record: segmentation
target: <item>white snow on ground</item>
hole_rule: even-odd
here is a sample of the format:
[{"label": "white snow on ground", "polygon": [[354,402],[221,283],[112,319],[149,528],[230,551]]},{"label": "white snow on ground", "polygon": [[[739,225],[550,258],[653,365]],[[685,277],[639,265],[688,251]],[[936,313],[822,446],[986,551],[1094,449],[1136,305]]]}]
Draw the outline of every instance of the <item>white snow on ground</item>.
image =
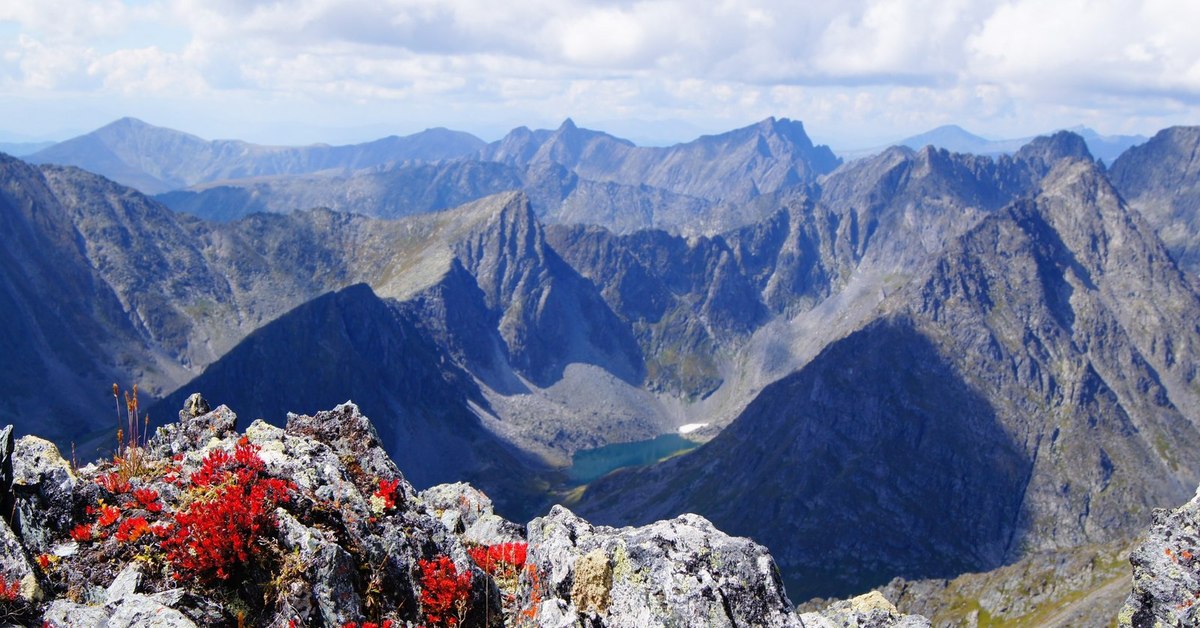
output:
[{"label": "white snow on ground", "polygon": [[677,431],[681,434],[687,434],[695,431],[709,425],[709,423],[690,423],[679,427]]}]

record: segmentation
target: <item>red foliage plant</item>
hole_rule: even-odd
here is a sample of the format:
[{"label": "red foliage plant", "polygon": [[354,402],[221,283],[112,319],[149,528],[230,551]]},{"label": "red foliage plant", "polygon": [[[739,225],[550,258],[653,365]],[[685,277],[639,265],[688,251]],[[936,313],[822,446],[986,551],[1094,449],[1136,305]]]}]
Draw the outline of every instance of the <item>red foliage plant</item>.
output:
[{"label": "red foliage plant", "polygon": [[191,475],[189,480],[193,487],[209,489],[207,494],[175,513],[173,523],[165,530],[154,529],[155,535],[163,535],[162,546],[175,571],[174,578],[181,580],[194,577],[204,581],[227,580],[247,564],[258,551],[258,541],[276,528],[274,509],[280,502],[287,502],[294,483],[265,476],[265,464],[258,454],[258,448],[243,438],[237,445],[233,454],[217,449],[209,453],[203,461],[201,469]]},{"label": "red foliage plant", "polygon": [[96,524],[102,527],[106,527],[116,522],[120,519],[120,510],[113,506],[101,506],[100,511],[100,515]]},{"label": "red foliage plant", "polygon": [[469,555],[482,570],[493,576],[516,576],[525,565],[528,543],[513,542],[493,545],[473,547],[468,550]]},{"label": "red foliage plant", "polygon": [[20,580],[14,578],[10,584],[5,574],[0,574],[0,601],[9,602],[15,602],[20,596]]},{"label": "red foliage plant", "polygon": [[144,488],[133,490],[133,496],[139,506],[150,512],[154,513],[162,511],[162,505],[160,501],[158,492],[151,489]]},{"label": "red foliage plant", "polygon": [[131,486],[128,480],[121,477],[120,473],[115,472],[102,474],[95,479],[96,483],[103,488],[114,494],[122,494],[128,492]]},{"label": "red foliage plant", "polygon": [[387,480],[383,479],[379,479],[379,486],[372,495],[372,504],[378,504],[378,511],[382,512],[392,510],[397,506],[396,493],[399,483],[399,479]]},{"label": "red foliage plant", "polygon": [[465,614],[471,589],[471,575],[469,571],[459,572],[448,556],[440,556],[433,560],[423,559],[419,560],[422,608],[429,622],[435,625],[456,626]]},{"label": "red foliage plant", "polygon": [[121,542],[136,542],[141,536],[150,531],[150,526],[147,520],[142,517],[133,517],[122,522],[118,528],[116,535],[116,539]]},{"label": "red foliage plant", "polygon": [[78,524],[71,530],[70,535],[75,541],[82,542],[87,542],[92,540],[93,536],[93,530],[91,525],[87,524]]}]

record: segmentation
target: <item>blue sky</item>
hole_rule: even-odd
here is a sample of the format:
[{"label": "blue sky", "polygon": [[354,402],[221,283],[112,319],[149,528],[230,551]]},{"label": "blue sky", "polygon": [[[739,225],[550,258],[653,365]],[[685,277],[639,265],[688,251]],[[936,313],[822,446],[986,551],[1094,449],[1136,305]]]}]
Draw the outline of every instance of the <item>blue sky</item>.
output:
[{"label": "blue sky", "polygon": [[514,126],[555,127],[564,118],[643,142],[679,141],[748,124],[771,115],[802,120],[813,139],[842,148],[873,146],[952,122],[990,138],[1018,137],[1083,124],[1105,133],[1151,133],[1170,124],[1200,124],[1200,3],[1187,0],[816,0],[807,2],[647,0],[533,0],[509,3],[481,0],[8,0],[0,4],[0,141],[62,139],[127,115],[210,138],[238,138],[263,143],[354,142],[444,125],[494,140]]}]

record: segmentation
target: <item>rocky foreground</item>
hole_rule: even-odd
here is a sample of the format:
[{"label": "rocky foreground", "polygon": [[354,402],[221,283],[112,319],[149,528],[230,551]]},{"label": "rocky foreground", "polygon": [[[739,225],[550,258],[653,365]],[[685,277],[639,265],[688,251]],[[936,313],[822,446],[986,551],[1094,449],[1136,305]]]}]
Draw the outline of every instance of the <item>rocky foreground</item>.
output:
[{"label": "rocky foreground", "polygon": [[[289,415],[285,429],[256,421],[240,435],[234,413],[224,406],[212,410],[194,395],[176,423],[162,428],[140,446],[127,446],[118,458],[76,469],[49,442],[29,436],[14,441],[11,426],[0,438],[0,542],[0,620],[28,625],[71,626],[460,626],[682,626],[929,627],[925,617],[902,614],[878,592],[837,603],[819,612],[797,613],[784,591],[776,564],[765,548],[747,539],[728,536],[693,514],[636,528],[595,527],[560,506],[522,527],[497,516],[485,494],[465,484],[442,485],[417,493],[386,454],[370,421],[350,402],[314,416]],[[1135,588],[1121,621],[1136,626],[1196,625],[1198,500],[1173,513],[1160,513],[1147,545],[1134,554]]]},{"label": "rocky foreground", "polygon": [[127,446],[118,458],[75,469],[51,443],[29,435],[14,442],[11,426],[1,437],[0,505],[8,516],[0,524],[0,621],[49,626],[416,626],[928,626],[922,617],[903,616],[877,593],[837,604],[820,613],[797,614],[783,589],[778,569],[765,548],[746,539],[727,536],[702,517],[688,515],[638,528],[595,527],[560,506],[522,527],[498,517],[486,495],[466,484],[442,485],[417,493],[382,448],[374,427],[351,402],[312,416],[289,415],[285,429],[257,421],[238,434],[234,412],[223,406],[210,411],[200,396],[192,396],[178,422],[162,428],[139,447]]},{"label": "rocky foreground", "polygon": [[1133,566],[1133,590],[1117,618],[1120,627],[1148,628],[1200,626],[1200,490],[1192,500],[1175,510],[1158,509],[1154,513],[1154,521],[1144,542],[1131,554],[1130,561]]}]

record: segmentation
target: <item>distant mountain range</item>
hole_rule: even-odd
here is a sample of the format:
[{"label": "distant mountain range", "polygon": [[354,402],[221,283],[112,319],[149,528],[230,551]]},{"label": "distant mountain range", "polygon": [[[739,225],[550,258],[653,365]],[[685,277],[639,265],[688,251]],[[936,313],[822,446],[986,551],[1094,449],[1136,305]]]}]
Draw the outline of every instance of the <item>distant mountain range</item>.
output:
[{"label": "distant mountain range", "polygon": [[56,142],[47,141],[42,142],[0,142],[0,152],[19,157],[26,156],[53,146]]},{"label": "distant mountain range", "polygon": [[[297,172],[215,183],[159,197],[190,212],[178,214],[151,197],[85,170],[0,158],[0,222],[9,235],[1,249],[0,420],[93,450],[112,438],[110,382],[139,382],[155,422],[169,419],[190,391],[278,424],[288,410],[311,412],[352,397],[377,424],[386,446],[418,485],[461,477],[476,482],[517,518],[565,496],[560,470],[574,452],[614,442],[645,440],[688,423],[705,423],[706,446],[648,469],[616,472],[571,495],[574,506],[601,520],[624,523],[692,510],[768,544],[799,597],[856,591],[897,577],[942,577],[997,567],[1037,551],[1124,538],[1147,523],[1152,508],[1180,501],[1200,482],[1200,467],[1188,453],[1200,445],[1200,305],[1189,237],[1197,209],[1191,198],[1200,133],[1191,128],[1169,129],[1102,168],[1081,135],[1062,131],[996,157],[900,146],[841,165],[827,147],[812,145],[799,122],[772,120],[672,147],[646,148],[566,122],[556,131],[518,129],[496,144],[468,146],[454,135],[426,146],[425,158],[303,172],[335,161],[329,146],[268,158],[230,157],[241,169],[296,168]],[[215,142],[171,135],[127,121],[106,130],[108,162],[159,182],[229,174]],[[356,164],[375,159],[363,146],[345,151]],[[179,149],[175,163],[162,156],[172,141]]]},{"label": "distant mountain range", "polygon": [[519,128],[473,155],[444,163],[397,164],[345,174],[251,178],[160,194],[157,198],[174,209],[210,219],[232,220],[255,211],[287,212],[316,205],[378,217],[395,217],[444,209],[494,193],[514,189],[525,190],[540,217],[547,222],[597,224],[623,233],[650,227],[686,233],[715,233],[755,221],[771,210],[751,204],[756,199],[803,190],[840,163],[828,147],[812,145],[799,122],[771,118],[751,126],[665,148],[640,147],[606,134],[578,128],[568,119],[555,131]]},{"label": "distant mountain range", "polygon": [[[944,125],[923,133],[899,140],[894,145],[918,149],[928,145],[964,154],[991,155],[1012,154],[1031,141],[1033,137],[993,140],[976,135],[956,125]],[[1149,138],[1139,135],[1102,135],[1087,127],[1079,126],[1068,129],[1086,140],[1090,154],[1110,165],[1122,152],[1135,145],[1143,143]],[[882,152],[885,147],[839,151],[840,156],[849,159],[861,158]]]},{"label": "distant mountain range", "polygon": [[332,170],[346,171],[411,160],[428,161],[456,158],[479,150],[485,143],[470,134],[444,129],[431,129],[405,137],[393,136],[362,144],[339,146],[317,145],[298,147],[263,146],[235,140],[205,140],[189,134],[148,124],[133,118],[123,118],[90,133],[62,142],[28,155],[31,163],[77,166],[150,194],[216,181],[252,177],[303,174]]}]

